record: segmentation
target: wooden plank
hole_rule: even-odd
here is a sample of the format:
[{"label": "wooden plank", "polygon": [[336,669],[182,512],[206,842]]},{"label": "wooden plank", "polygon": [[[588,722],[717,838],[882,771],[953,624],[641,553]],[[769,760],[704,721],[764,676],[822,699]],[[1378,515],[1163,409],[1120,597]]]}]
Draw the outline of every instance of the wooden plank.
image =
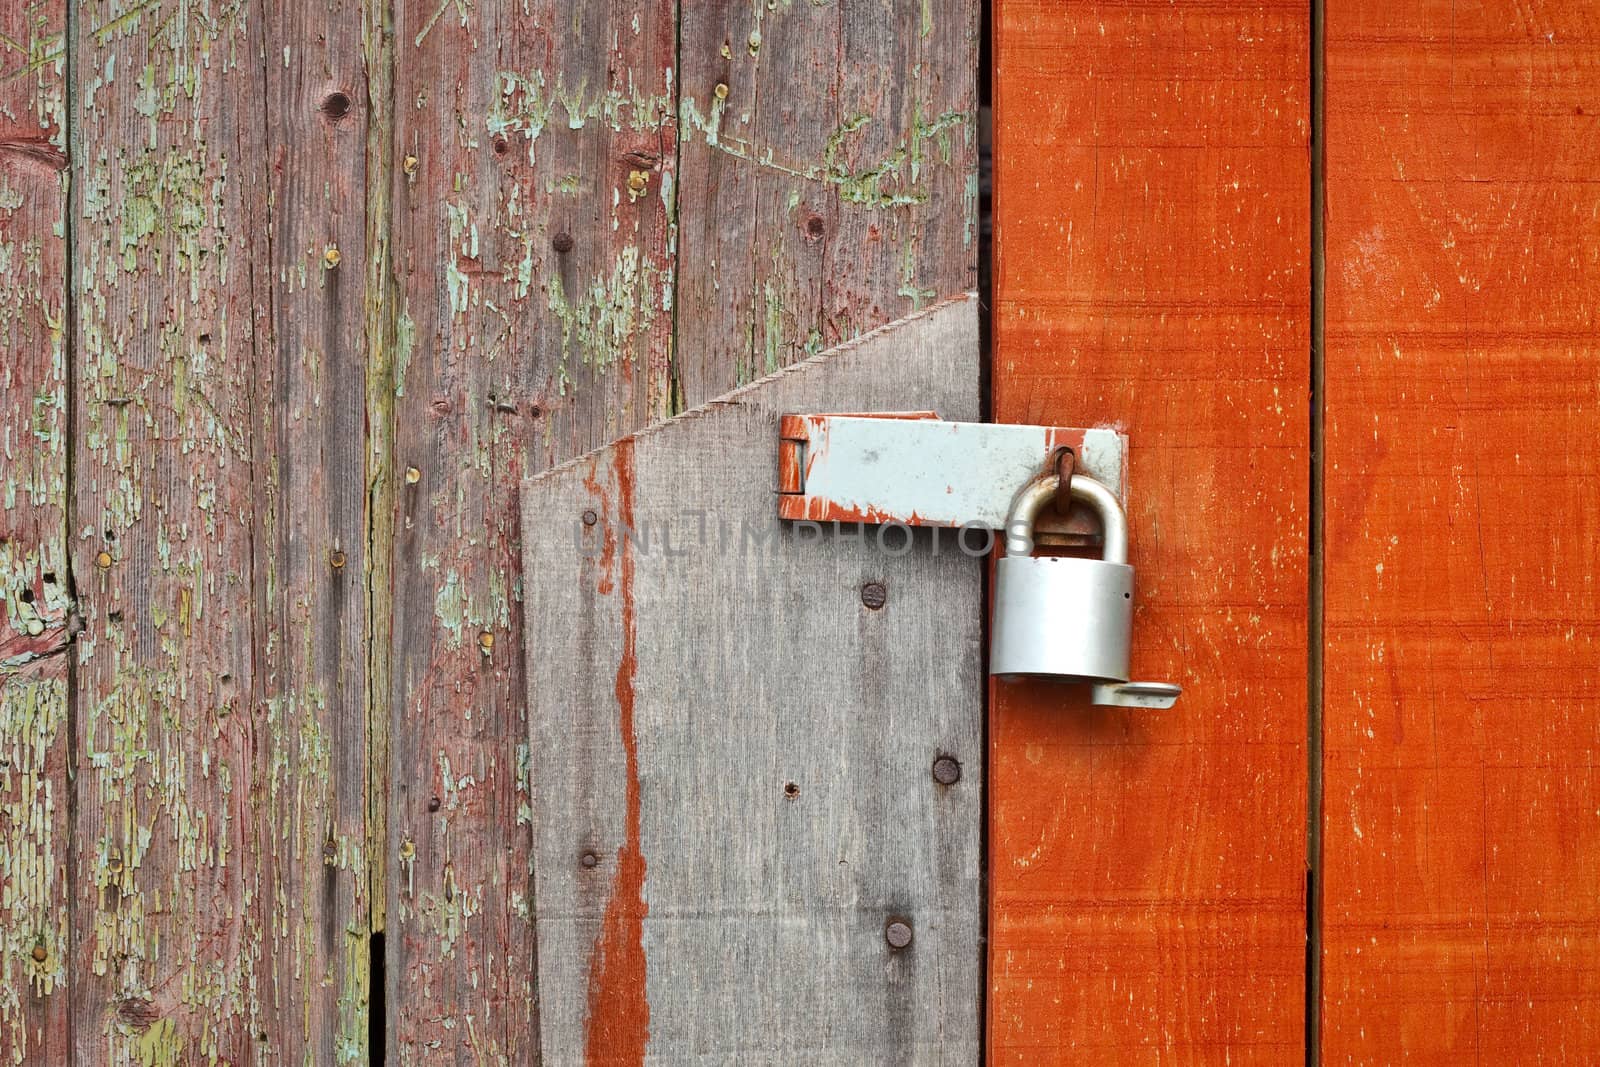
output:
[{"label": "wooden plank", "polygon": [[276,5],[271,13],[85,3],[71,44],[83,155],[74,164],[75,395],[72,567],[86,625],[77,648],[73,1043],[82,1062],[122,1064],[274,1059],[335,1063],[366,1058],[364,566],[364,210],[360,160],[365,147],[359,7],[340,3]]},{"label": "wooden plank", "polygon": [[[977,415],[977,304],[967,298],[891,327],[527,482],[523,502],[529,613],[528,682],[543,1054],[549,1063],[738,1062],[878,1063],[973,1062],[980,1052],[981,568],[946,539],[936,555],[925,530],[907,552],[894,533],[882,552],[872,537],[806,536],[775,516],[778,417],[791,410],[930,408],[957,420]],[[930,770],[938,756],[955,757],[965,769],[955,785],[937,784]],[[912,944],[897,952],[886,943],[886,924],[899,916],[912,926]],[[864,605],[863,585],[880,582],[887,598],[877,609]]]},{"label": "wooden plank", "polygon": [[1600,514],[1593,266],[1600,255],[1600,227],[1594,212],[1595,87],[1600,77],[1600,22],[1592,5],[1573,2],[1528,6],[1359,3],[1329,6],[1327,18],[1327,549],[1322,1054],[1328,1064],[1382,1059],[1591,1062],[1600,1057],[1599,829],[1594,818],[1600,689],[1594,671],[1600,600],[1594,577]]},{"label": "wooden plank", "polygon": [[1117,425],[1130,435],[1130,519],[1138,584],[1133,676],[1178,681],[1185,692],[1171,713],[1090,709],[1079,694],[1039,684],[995,688],[990,721],[990,1050],[992,1063],[1298,1062],[1304,1042],[1306,800],[1309,253],[1309,12],[1305,4],[1216,3],[1187,7],[1145,2],[1065,8],[1042,0],[998,0],[995,9],[995,415],[998,421]]},{"label": "wooden plank", "polygon": [[50,1],[0,6],[0,357],[0,674],[0,1062],[12,1064],[58,1062],[67,1055],[69,789],[68,778],[67,657],[72,605],[66,554],[67,384],[64,337],[67,318],[65,215],[66,124],[63,50],[66,4]]},{"label": "wooden plank", "polygon": [[529,471],[578,454],[669,412],[676,5],[505,0],[461,6],[411,0],[395,7],[393,255],[398,301],[391,409],[392,598],[374,610],[394,623],[390,655],[386,930],[389,1047],[394,1062],[528,1062],[538,1054],[527,798],[517,485]]},{"label": "wooden plank", "polygon": [[977,225],[976,62],[979,4],[973,0],[933,4],[909,0],[842,4],[685,3],[682,16],[679,187],[676,381],[684,405],[694,405],[941,298],[966,291],[976,284]]}]

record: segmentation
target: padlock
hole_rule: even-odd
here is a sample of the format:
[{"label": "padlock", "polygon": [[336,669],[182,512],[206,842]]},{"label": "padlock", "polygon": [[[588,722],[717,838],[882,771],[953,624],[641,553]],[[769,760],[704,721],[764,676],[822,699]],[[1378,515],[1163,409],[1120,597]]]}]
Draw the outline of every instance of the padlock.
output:
[{"label": "padlock", "polygon": [[1093,703],[1117,706],[1170,707],[1179,693],[1178,687],[1164,683],[1128,683],[1133,615],[1134,568],[1127,563],[1128,535],[1126,516],[1116,494],[1097,480],[1078,474],[1070,482],[1071,499],[1089,505],[1100,521],[1104,546],[1100,558],[1032,557],[1034,522],[1043,506],[1055,498],[1059,479],[1051,473],[1032,480],[1014,497],[1004,530],[1006,553],[995,565],[990,673],[1003,679],[1042,678],[1093,684]]}]

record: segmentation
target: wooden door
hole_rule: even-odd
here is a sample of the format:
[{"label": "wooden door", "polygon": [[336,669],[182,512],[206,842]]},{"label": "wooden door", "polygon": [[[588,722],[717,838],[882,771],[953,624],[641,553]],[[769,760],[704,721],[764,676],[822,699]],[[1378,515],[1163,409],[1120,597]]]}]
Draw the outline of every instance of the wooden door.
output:
[{"label": "wooden door", "polygon": [[[1136,632],[1137,673],[1182,681],[1187,693],[1169,715],[1090,712],[1033,689],[996,689],[992,709],[990,1051],[995,1062],[1456,1062],[1591,1062],[1600,1051],[1596,1014],[1595,652],[1598,496],[1593,486],[1597,397],[1593,350],[1595,17],[1588,4],[1060,4],[996,2],[995,413],[999,420],[1111,419],[1130,434],[1132,520],[1142,602]],[[1322,111],[1312,113],[1312,86],[1326,63]]]}]

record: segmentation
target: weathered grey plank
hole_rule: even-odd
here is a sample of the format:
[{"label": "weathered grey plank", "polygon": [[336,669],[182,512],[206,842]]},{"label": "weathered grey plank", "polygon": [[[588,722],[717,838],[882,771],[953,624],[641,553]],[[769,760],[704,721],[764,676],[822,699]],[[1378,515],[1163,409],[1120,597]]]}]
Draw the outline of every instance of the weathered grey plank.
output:
[{"label": "weathered grey plank", "polygon": [[67,316],[65,146],[65,85],[62,44],[67,12],[64,0],[0,5],[0,1064],[57,1063],[67,1054],[69,789],[67,697],[71,599],[66,557],[67,391],[64,327]]},{"label": "weathered grey plank", "polygon": [[975,0],[853,0],[847,3],[736,3],[722,1],[682,5],[676,376],[683,404],[692,405],[975,284],[977,258],[976,75],[979,5]]},{"label": "weathered grey plank", "polygon": [[[815,1063],[975,1062],[978,1050],[981,967],[981,566],[946,541],[936,555],[925,530],[903,555],[881,552],[871,538],[806,537],[775,518],[776,420],[783,411],[932,408],[953,419],[978,416],[977,302],[962,298],[527,481],[523,497],[538,965],[544,1062]],[[885,923],[898,915],[914,927],[913,945],[897,952],[886,944]],[[966,770],[955,786],[936,784],[930,770],[941,754],[956,757]],[[888,599],[878,611],[863,605],[862,585],[882,582]]]}]

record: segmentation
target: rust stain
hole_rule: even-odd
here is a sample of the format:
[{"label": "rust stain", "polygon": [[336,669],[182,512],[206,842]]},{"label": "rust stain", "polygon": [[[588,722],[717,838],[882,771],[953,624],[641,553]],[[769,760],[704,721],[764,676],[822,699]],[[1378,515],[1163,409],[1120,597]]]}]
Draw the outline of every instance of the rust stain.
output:
[{"label": "rust stain", "polygon": [[[614,563],[617,540],[614,522],[607,521],[599,524],[602,540],[601,553],[596,566],[598,577],[597,590],[600,595],[610,595],[614,588]],[[584,478],[584,484],[604,512],[607,495],[598,480],[595,461],[591,461],[588,472]],[[627,468],[630,476],[626,493],[626,513],[621,517],[621,521],[632,527],[632,441],[626,441],[628,452]],[[625,594],[627,611],[631,619],[631,587]],[[620,464],[622,442],[618,442],[617,454],[619,458],[616,462]],[[632,563],[630,558],[628,564],[630,576]]]},{"label": "rust stain", "polygon": [[[640,842],[640,782],[634,716],[636,659],[636,627],[633,582],[634,557],[627,539],[623,538],[618,557],[623,642],[614,687],[626,764],[626,823],[624,844],[618,850],[617,868],[600,935],[590,959],[586,1064],[643,1064],[649,1035],[649,1006],[645,988],[646,966],[641,924],[648,910],[642,898],[646,866]],[[634,441],[625,439],[615,445],[613,466],[617,489],[618,520],[630,528],[634,527]],[[608,532],[607,557],[614,545]]]}]

